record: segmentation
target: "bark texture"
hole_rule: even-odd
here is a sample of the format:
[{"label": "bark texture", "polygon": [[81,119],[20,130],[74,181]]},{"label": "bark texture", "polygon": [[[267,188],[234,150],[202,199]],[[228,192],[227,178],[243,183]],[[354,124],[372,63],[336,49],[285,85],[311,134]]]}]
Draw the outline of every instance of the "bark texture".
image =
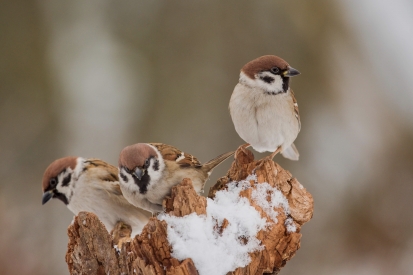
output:
[{"label": "bark texture", "polygon": [[[104,274],[185,275],[194,275],[199,274],[191,258],[180,261],[172,257],[171,248],[167,239],[167,225],[165,221],[161,221],[156,218],[151,218],[141,234],[130,240],[131,231],[129,226],[120,222],[113,231],[109,234],[103,225],[93,213],[81,212],[74,220],[73,224],[68,227],[69,242],[66,260],[71,274]],[[300,246],[301,235],[300,231],[301,225],[310,220],[313,214],[313,198],[300,183],[287,171],[271,160],[254,161],[253,154],[248,150],[241,148],[236,152],[234,161],[226,176],[221,178],[210,190],[209,197],[213,199],[217,192],[226,188],[228,182],[244,180],[248,175],[255,173],[257,177],[257,182],[251,181],[252,189],[255,185],[266,182],[281,191],[288,200],[290,208],[290,215],[296,227],[296,231],[291,233],[287,232],[285,223],[286,217],[282,209],[278,209],[278,222],[257,233],[257,237],[266,248],[250,254],[251,260],[248,266],[227,273],[233,275],[272,274],[277,274],[287,261],[293,257]],[[189,179],[184,179],[182,183],[172,188],[171,195],[164,200],[163,205],[166,213],[181,217],[195,212],[199,215],[206,214],[207,199],[196,194]],[[241,196],[248,198],[253,206],[269,221],[272,221],[267,215],[251,198],[251,188],[241,192]],[[224,231],[229,222],[224,222],[218,230]]]}]

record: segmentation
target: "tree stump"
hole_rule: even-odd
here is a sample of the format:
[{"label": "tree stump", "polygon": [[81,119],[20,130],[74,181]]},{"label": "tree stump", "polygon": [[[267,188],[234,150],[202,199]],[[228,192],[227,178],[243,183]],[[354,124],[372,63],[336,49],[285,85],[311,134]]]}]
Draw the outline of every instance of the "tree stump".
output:
[{"label": "tree stump", "polygon": [[[207,251],[200,251],[206,255],[200,259],[197,250],[203,250],[202,244],[194,253],[194,257],[182,258],[182,245],[191,236],[184,236],[183,240],[173,236],[187,233],[179,231],[178,224],[187,218],[203,221],[216,221],[210,236],[216,236],[215,243],[219,246],[220,237],[227,240],[233,236],[238,236],[236,240],[230,241],[242,247],[253,247],[246,255],[245,264],[226,271],[222,274],[241,275],[264,274],[277,274],[287,261],[293,257],[300,246],[300,227],[312,218],[313,212],[313,199],[303,186],[287,171],[271,160],[254,161],[253,153],[240,147],[235,154],[235,159],[226,176],[219,179],[209,192],[209,199],[195,193],[190,179],[184,179],[182,183],[172,188],[171,195],[164,200],[163,205],[166,212],[151,219],[140,234],[130,240],[130,227],[120,222],[110,235],[94,213],[80,212],[68,229],[69,241],[66,259],[71,274],[88,274],[171,275],[220,275],[206,271],[209,257],[214,257]],[[227,195],[234,197],[235,190],[239,197],[237,201],[247,211],[240,213],[241,221],[245,218],[241,215],[255,212],[261,227],[253,237],[237,232],[231,212],[228,217],[214,218],[211,208],[218,200],[225,200]],[[227,258],[219,256],[218,262],[211,262],[212,265],[226,264]],[[171,225],[166,221],[173,221],[177,223]],[[279,204],[274,204],[274,200],[279,200]],[[179,242],[181,246],[172,247]],[[245,216],[246,221],[252,217]],[[254,249],[254,239],[257,244]],[[169,238],[173,241],[171,246]]]}]

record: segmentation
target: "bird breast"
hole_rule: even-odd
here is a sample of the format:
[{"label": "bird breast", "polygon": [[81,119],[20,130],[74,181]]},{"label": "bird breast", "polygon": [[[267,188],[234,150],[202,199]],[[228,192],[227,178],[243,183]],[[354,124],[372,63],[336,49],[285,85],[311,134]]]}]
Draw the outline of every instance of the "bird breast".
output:
[{"label": "bird breast", "polygon": [[[96,177],[89,172],[81,175],[76,184],[76,189],[67,207],[76,215],[81,211],[94,212],[109,231],[112,230],[116,223],[121,220],[130,225],[131,225],[134,232],[140,232],[148,219],[149,215],[146,211],[139,209],[128,203],[122,195],[114,193],[112,185],[118,183],[97,180]],[[101,171],[92,171],[95,172],[103,172]]]},{"label": "bird breast", "polygon": [[231,116],[236,130],[240,137],[252,146],[257,152],[264,152],[266,151],[273,152],[280,146],[285,149],[292,144],[297,136],[299,131],[299,123],[294,112],[294,105],[290,90],[285,93],[280,93],[275,95],[267,94],[261,89],[249,87],[243,84],[237,84],[231,97],[229,107]]}]

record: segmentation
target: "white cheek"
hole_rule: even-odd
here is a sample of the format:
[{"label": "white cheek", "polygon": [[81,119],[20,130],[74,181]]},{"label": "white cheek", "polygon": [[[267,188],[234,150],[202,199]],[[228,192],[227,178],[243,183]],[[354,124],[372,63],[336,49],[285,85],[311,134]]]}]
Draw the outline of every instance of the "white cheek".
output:
[{"label": "white cheek", "polygon": [[[139,191],[139,187],[135,184],[133,177],[122,168],[119,174],[119,182],[121,186],[127,188],[128,190],[135,191]],[[127,181],[124,181],[123,177],[126,177]]]},{"label": "white cheek", "polygon": [[[267,72],[262,72],[258,74],[257,74],[255,79],[250,78],[242,72],[240,74],[239,82],[253,88],[258,88],[265,91],[270,92],[278,93],[283,92],[283,81],[281,77],[282,76],[271,74],[273,73]],[[267,83],[264,81],[260,79],[260,77],[264,77],[267,76],[272,78],[275,80],[271,83]]]},{"label": "white cheek", "polygon": [[[276,93],[283,92],[283,81],[280,75],[274,75],[271,73],[267,72],[263,72],[257,75],[257,76],[257,80],[258,86],[262,89],[266,91],[274,92]],[[268,83],[258,78],[260,78],[261,77],[270,77],[274,79],[274,81],[270,83]]]},{"label": "white cheek", "polygon": [[151,147],[155,150],[156,154],[157,152],[158,166],[158,170],[154,170],[153,167],[154,160],[152,159],[149,167],[147,171],[151,179],[150,184],[154,184],[158,182],[161,179],[163,171],[164,171],[165,167],[165,163],[161,154],[157,148],[156,147],[149,144],[147,145]]},{"label": "white cheek", "polygon": [[162,171],[164,170],[165,164],[162,158],[158,158],[158,170],[155,170],[153,169],[153,165],[155,161],[154,159],[151,159],[150,165],[147,171],[151,179],[150,184],[153,184],[157,182],[161,179],[162,175]]},{"label": "white cheek", "polygon": [[[70,167],[66,169],[68,173],[65,173],[59,177],[59,185],[57,186],[57,190],[61,193],[63,193],[67,198],[70,204],[71,199],[74,194],[76,184],[83,171],[85,159],[80,157],[78,157],[76,163],[75,169],[73,171]],[[71,173],[71,180],[67,186],[62,186],[63,180],[68,174],[69,173]]]},{"label": "white cheek", "polygon": [[[74,174],[72,169],[71,168],[67,168],[66,172],[58,176],[58,184],[56,187],[57,191],[65,195],[69,202],[69,204],[74,193],[76,179],[74,178]],[[71,174],[71,179],[67,186],[63,186],[62,183],[63,185],[63,180],[70,174]]]}]

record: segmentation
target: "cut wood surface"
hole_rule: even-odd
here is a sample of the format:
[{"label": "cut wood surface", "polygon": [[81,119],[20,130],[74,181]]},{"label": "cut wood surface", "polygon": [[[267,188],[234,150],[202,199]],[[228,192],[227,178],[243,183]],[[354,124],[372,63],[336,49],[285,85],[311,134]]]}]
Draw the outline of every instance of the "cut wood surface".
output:
[{"label": "cut wood surface", "polygon": [[[256,174],[255,180],[250,180],[250,187],[241,192],[240,196],[247,198],[253,206],[270,225],[259,231],[256,237],[260,240],[263,249],[249,253],[251,261],[247,266],[238,268],[228,273],[234,275],[271,274],[277,274],[287,261],[293,257],[300,246],[301,233],[300,229],[303,224],[311,219],[313,212],[313,198],[300,183],[287,171],[271,160],[255,161],[252,153],[248,150],[240,148],[236,152],[234,161],[226,176],[219,179],[217,183],[210,189],[209,198],[214,199],[216,193],[227,188],[229,183],[234,181],[238,182],[244,180],[250,175]],[[110,235],[94,213],[80,212],[68,229],[69,240],[66,260],[71,274],[110,274],[179,275],[186,275],[199,274],[192,258],[178,260],[172,256],[172,248],[168,241],[166,222],[155,217],[151,218],[140,235],[130,240],[130,227],[120,221]],[[198,215],[207,215],[207,198],[197,195],[189,179],[184,179],[182,183],[172,188],[171,195],[164,200],[163,205],[166,213],[172,216],[181,217],[194,213]],[[288,213],[281,207],[274,209],[277,213],[276,221],[272,220],[267,210],[261,208],[252,196],[253,191],[262,183],[267,183],[281,191],[287,200],[289,205]],[[224,220],[216,230],[221,234],[225,231],[229,220]],[[292,226],[293,230],[288,230],[288,225]]]}]

